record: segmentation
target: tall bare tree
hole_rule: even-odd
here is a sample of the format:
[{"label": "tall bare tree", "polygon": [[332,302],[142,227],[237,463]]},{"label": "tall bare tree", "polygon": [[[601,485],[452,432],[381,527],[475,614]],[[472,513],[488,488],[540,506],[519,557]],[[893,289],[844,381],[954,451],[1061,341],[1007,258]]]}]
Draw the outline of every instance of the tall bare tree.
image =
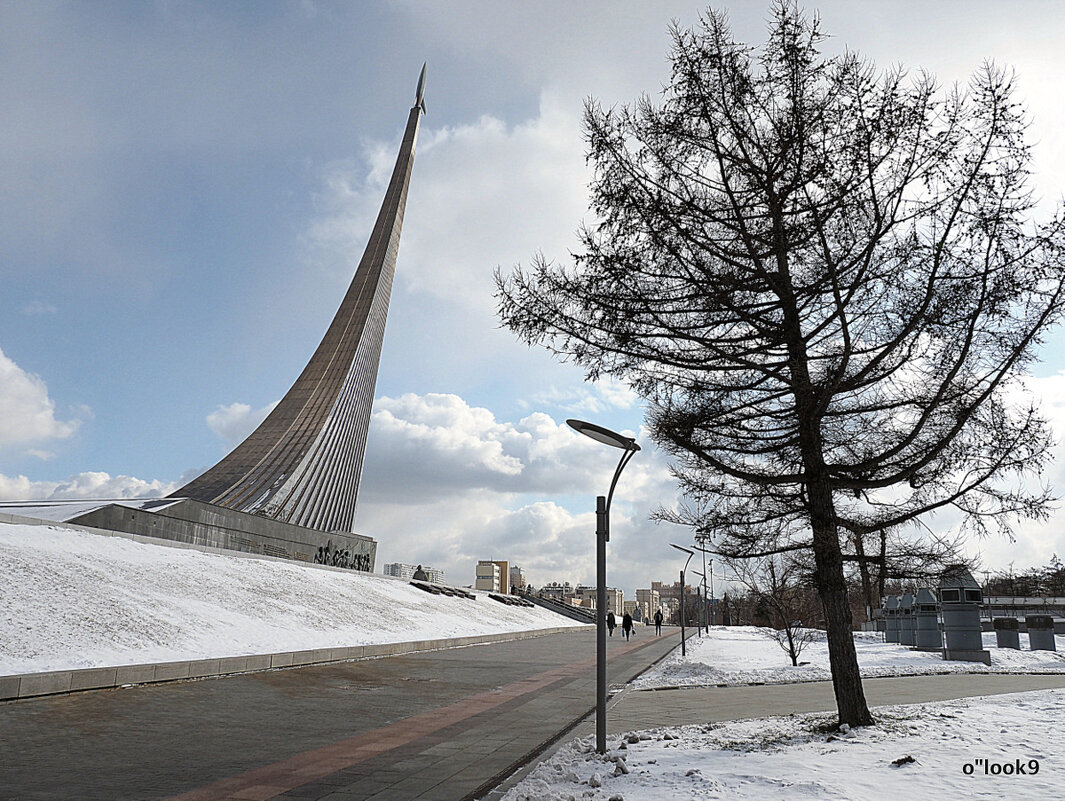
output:
[{"label": "tall bare tree", "polygon": [[852,53],[826,57],[818,21],[782,0],[773,9],[767,41],[758,51],[733,40],[725,14],[709,11],[695,29],[673,28],[672,74],[659,102],[642,96],[631,105],[607,109],[589,101],[585,114],[595,222],[582,229],[582,248],[568,267],[537,258],[530,268],[497,275],[500,319],[518,335],[582,366],[591,380],[607,374],[625,380],[646,399],[653,438],[673,455],[686,504],[660,516],[693,527],[728,558],[806,551],[823,608],[840,723],[871,724],[856,661],[844,561],[856,558],[856,545],[902,529],[919,537],[921,516],[952,511],[970,532],[1007,528],[1011,519],[1045,515],[1046,490],[1023,475],[1040,471],[1048,453],[1048,427],[1017,385],[1042,336],[1062,313],[1065,231],[1060,211],[1044,224],[1033,224],[1026,123],[1009,74],[986,63],[967,87],[942,91],[930,75],[880,70]]}]

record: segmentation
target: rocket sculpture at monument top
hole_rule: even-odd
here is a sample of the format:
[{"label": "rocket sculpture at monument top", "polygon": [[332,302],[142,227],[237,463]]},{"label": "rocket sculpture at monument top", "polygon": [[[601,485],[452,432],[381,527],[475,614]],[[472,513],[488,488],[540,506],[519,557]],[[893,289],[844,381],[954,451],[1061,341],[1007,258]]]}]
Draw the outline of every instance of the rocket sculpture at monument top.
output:
[{"label": "rocket sculpture at monument top", "polygon": [[408,189],[424,100],[426,69],[423,65],[394,170],[368,244],[342,302],[322,341],[299,377],[261,425],[220,462],[170,496],[192,499],[324,531],[352,532],[375,386]]}]

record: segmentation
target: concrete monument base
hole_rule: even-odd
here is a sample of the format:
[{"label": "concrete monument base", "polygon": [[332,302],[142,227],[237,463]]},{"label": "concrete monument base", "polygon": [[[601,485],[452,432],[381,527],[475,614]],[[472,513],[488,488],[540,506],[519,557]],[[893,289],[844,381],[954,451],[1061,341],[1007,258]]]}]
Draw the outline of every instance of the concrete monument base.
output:
[{"label": "concrete monument base", "polygon": [[244,552],[372,572],[375,564],[377,542],[372,538],[349,532],[322,531],[185,498],[127,500],[14,502],[0,505],[0,512],[36,519],[65,523],[183,543],[194,546]]}]

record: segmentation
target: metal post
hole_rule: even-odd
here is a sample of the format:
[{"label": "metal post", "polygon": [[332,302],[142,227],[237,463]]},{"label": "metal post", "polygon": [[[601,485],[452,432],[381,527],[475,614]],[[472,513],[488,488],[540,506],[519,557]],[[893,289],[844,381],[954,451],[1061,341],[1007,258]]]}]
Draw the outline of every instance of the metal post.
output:
[{"label": "metal post", "polygon": [[597,496],[596,510],[597,518],[597,545],[596,549],[597,573],[597,627],[596,650],[597,671],[596,714],[596,730],[597,750],[601,755],[606,753],[606,705],[607,683],[606,617],[606,543],[609,539],[609,510],[613,494],[622,470],[640,448],[633,438],[623,436],[610,430],[594,424],[570,418],[566,423],[576,431],[597,441],[623,451],[612,480],[608,496]]},{"label": "metal post", "polygon": [[710,579],[710,597],[709,616],[708,633],[713,624],[714,608],[713,576],[712,572],[713,561],[711,558],[710,565],[710,571],[709,575]]},{"label": "metal post", "polygon": [[697,585],[697,600],[699,603],[699,614],[698,616],[699,632],[700,639],[703,635],[703,631],[705,626],[706,615],[705,600],[702,594],[702,588]]},{"label": "metal post", "polygon": [[686,656],[685,627],[685,607],[684,588],[685,584],[684,571],[683,568],[680,572],[680,612],[681,634],[682,656]]},{"label": "metal post", "polygon": [[694,571],[697,575],[702,577],[703,588],[697,581],[696,586],[697,613],[695,618],[700,639],[703,635],[703,631],[705,624],[705,618],[706,611],[705,604],[705,574]]},{"label": "metal post", "polygon": [[[707,601],[706,594],[707,575],[706,562],[706,553],[705,549],[700,549],[702,553],[703,565],[703,574],[702,578],[703,594],[703,614],[701,618],[705,626],[707,633],[709,633],[709,629],[708,616],[706,606]],[[711,570],[712,568],[712,560],[711,562]]]},{"label": "metal post", "polygon": [[606,589],[606,544],[609,539],[609,517],[606,496],[598,496],[596,502],[597,532],[597,647],[596,654],[597,666],[596,725],[596,747],[599,754],[606,754],[606,726],[607,672]]}]

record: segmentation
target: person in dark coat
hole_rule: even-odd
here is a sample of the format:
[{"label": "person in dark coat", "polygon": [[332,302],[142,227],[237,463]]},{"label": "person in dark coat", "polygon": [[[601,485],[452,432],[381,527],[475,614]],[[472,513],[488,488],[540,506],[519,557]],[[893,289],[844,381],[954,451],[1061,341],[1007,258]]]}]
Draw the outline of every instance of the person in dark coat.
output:
[{"label": "person in dark coat", "polygon": [[608,627],[609,634],[611,637],[616,626],[616,617],[612,611],[608,611],[606,618],[607,627]]},{"label": "person in dark coat", "polygon": [[633,631],[633,621],[630,613],[626,612],[623,617],[622,626],[626,639],[628,641]]},{"label": "person in dark coat", "polygon": [[654,616],[655,630],[656,628],[656,635],[660,636],[663,620],[663,615],[661,609],[658,609]]}]

